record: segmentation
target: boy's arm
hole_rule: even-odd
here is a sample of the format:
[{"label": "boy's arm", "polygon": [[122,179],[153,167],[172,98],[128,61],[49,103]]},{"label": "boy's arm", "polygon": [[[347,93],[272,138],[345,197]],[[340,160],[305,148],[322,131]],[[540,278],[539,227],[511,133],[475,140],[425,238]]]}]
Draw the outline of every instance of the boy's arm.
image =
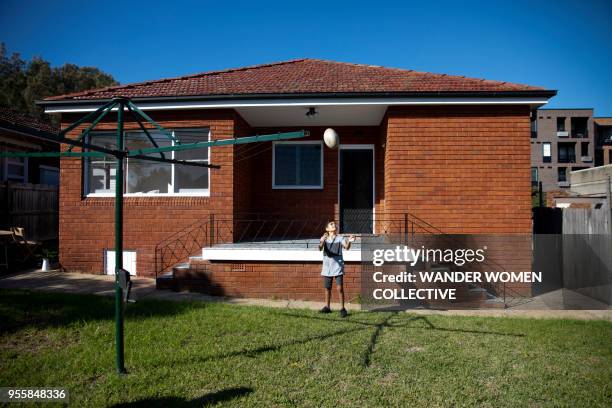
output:
[{"label": "boy's arm", "polygon": [[343,245],[344,249],[349,250],[351,246],[351,243],[354,242],[355,238],[356,237],[352,235],[347,239],[346,237],[343,241]]},{"label": "boy's arm", "polygon": [[327,233],[325,233],[320,239],[319,245],[319,249],[320,251],[323,250],[324,245],[325,241],[327,238]]}]

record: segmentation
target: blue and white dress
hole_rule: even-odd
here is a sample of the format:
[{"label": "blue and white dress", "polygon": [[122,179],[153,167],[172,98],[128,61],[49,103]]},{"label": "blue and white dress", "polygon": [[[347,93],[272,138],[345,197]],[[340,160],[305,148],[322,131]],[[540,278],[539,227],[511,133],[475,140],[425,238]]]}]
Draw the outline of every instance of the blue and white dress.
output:
[{"label": "blue and white dress", "polygon": [[327,238],[324,242],[323,253],[322,276],[331,277],[339,276],[344,274],[344,263],[342,251],[343,249],[343,245],[347,239],[340,235],[336,235],[333,239]]}]

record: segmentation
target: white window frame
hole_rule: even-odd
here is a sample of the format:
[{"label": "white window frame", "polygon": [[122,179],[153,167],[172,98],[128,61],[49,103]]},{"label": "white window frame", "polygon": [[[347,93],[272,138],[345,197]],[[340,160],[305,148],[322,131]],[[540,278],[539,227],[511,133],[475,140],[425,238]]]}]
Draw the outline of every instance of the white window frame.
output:
[{"label": "white window frame", "polygon": [[[168,188],[173,192],[165,193],[126,193],[124,188],[124,197],[209,197],[211,184],[210,169],[208,167],[208,188],[204,189],[193,189],[187,192],[174,192],[174,177],[175,173],[174,168],[175,164],[171,164],[171,179]],[[83,170],[83,186],[85,193],[85,197],[89,198],[102,197],[113,197],[115,196],[114,192],[106,193],[89,193],[89,162],[87,158],[82,162],[84,163]],[[210,163],[210,154],[211,148],[207,147],[207,159],[189,160],[189,161]],[[207,128],[178,128],[172,131],[173,132],[183,130],[204,130]],[[124,170],[126,180],[129,169],[128,162],[129,158],[125,161]],[[211,141],[211,129],[208,127],[208,137],[207,141]],[[175,150],[171,152],[171,158],[174,159],[175,155]],[[133,132],[136,130],[127,130],[124,132]],[[175,145],[173,141],[171,145]]]},{"label": "white window frame", "polygon": [[[324,156],[323,149],[324,151],[323,141],[273,141],[272,156],[272,189],[279,190],[315,190],[324,188]],[[320,185],[315,185],[304,186],[296,185],[277,185],[275,176],[276,148],[277,145],[321,145],[320,154]]]}]

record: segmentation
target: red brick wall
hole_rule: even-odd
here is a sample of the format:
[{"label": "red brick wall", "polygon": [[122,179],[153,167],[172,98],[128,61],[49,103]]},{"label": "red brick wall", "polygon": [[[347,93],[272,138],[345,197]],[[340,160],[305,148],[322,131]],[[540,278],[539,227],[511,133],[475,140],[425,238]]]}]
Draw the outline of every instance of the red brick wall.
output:
[{"label": "red brick wall", "polygon": [[[251,207],[253,212],[272,214],[282,214],[287,218],[329,220],[339,218],[338,200],[338,149],[333,150],[324,146],[323,155],[323,189],[272,189],[272,143],[266,143],[259,146],[259,154],[252,158],[252,174],[251,178],[252,186],[252,200]],[[374,144],[377,169],[375,183],[377,190],[375,201],[376,210],[379,211],[379,194],[382,190],[383,182],[383,164],[380,146],[380,131],[378,127],[334,127],[340,138],[341,144]],[[309,127],[310,137],[301,140],[314,140],[321,141],[326,127]],[[261,134],[294,130],[290,129],[272,128],[274,129],[254,129]]]},{"label": "red brick wall", "polygon": [[[232,217],[234,198],[232,194],[234,147],[219,147],[211,150],[211,162],[223,166],[218,170],[210,169],[210,197],[126,197],[124,204],[124,250],[137,250],[137,268],[139,276],[154,275],[155,245],[163,239],[199,220],[206,219],[211,212]],[[82,183],[82,159],[62,158],[61,163],[60,211],[60,262],[67,270],[91,273],[102,273],[104,268],[103,261],[104,249],[114,249],[114,198],[83,198]],[[213,140],[234,137],[234,112],[227,110],[191,110],[182,112],[151,112],[150,116],[167,129],[179,128],[210,127]],[[116,118],[110,117],[96,129],[115,129]],[[64,127],[76,120],[78,116],[63,116]],[[83,126],[70,133],[74,137],[81,133]],[[137,128],[135,123],[127,122],[126,129]]]},{"label": "red brick wall", "polygon": [[[178,280],[178,289],[188,289],[201,291],[212,295],[255,298],[271,298],[324,301],[324,292],[321,273],[321,262],[294,263],[290,262],[243,262],[239,263],[221,262],[201,264],[202,268],[198,272],[198,263],[194,263],[186,279]],[[345,265],[344,289],[346,301],[353,301],[360,295],[361,283],[361,264],[348,262]],[[335,283],[332,292],[332,301],[339,301]]]},{"label": "red brick wall", "polygon": [[525,106],[490,107],[486,106],[455,107],[398,107],[388,109],[386,124],[387,132],[385,155],[385,209],[389,212],[409,212],[447,233],[531,233],[530,162],[530,128],[529,109]]},{"label": "red brick wall", "polygon": [[[380,127],[335,127],[343,144],[374,144],[376,159],[376,214],[410,212],[448,233],[531,233],[529,142],[531,138],[528,107],[421,107],[391,108]],[[168,236],[199,220],[207,219],[210,213],[230,219],[235,215],[247,212],[282,214],[288,218],[338,218],[338,152],[324,147],[324,190],[272,190],[272,142],[263,144],[213,148],[210,161],[223,167],[219,170],[211,170],[211,197],[129,197],[125,199],[124,249],[137,251],[138,274],[154,275],[154,246]],[[113,198],[82,198],[81,160],[64,158],[61,162],[60,254],[62,265],[69,270],[96,273],[103,272],[103,250],[113,248]],[[228,110],[193,110],[180,112],[152,112],[151,116],[166,128],[211,126],[213,139],[283,131],[292,129],[251,129],[235,112]],[[311,140],[321,140],[325,127],[308,128]],[[109,118],[100,128],[113,129],[115,119]],[[299,269],[298,265],[284,264],[278,268]],[[77,116],[63,117],[65,124],[75,121]],[[271,285],[271,293],[282,289]],[[127,123],[126,128],[135,128],[135,123]],[[82,128],[72,133],[75,137]]]},{"label": "red brick wall", "polygon": [[[233,174],[234,180],[233,185],[234,213],[244,213],[252,211],[251,206],[251,188],[252,184],[251,179],[252,178],[253,154],[258,150],[258,146],[253,144],[242,144],[234,147],[235,156],[234,159],[234,170]],[[253,131],[248,124],[240,115],[236,113],[235,118],[235,137],[244,137],[253,135]]]}]

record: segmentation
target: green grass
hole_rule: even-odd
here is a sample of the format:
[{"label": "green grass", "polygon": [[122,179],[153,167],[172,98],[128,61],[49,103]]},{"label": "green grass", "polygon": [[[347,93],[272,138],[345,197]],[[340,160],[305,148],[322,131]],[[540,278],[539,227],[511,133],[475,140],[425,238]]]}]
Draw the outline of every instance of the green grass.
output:
[{"label": "green grass", "polygon": [[128,306],[126,317],[126,364],[129,374],[120,378],[114,371],[113,303],[110,298],[0,290],[0,386],[31,386],[68,387],[72,406],[196,406],[217,404],[233,406],[492,406],[612,406],[612,323],[603,321],[542,320],[470,317],[419,316],[403,313],[355,313],[343,321],[336,314],[323,316],[311,311],[234,306],[217,303],[142,301]]}]

